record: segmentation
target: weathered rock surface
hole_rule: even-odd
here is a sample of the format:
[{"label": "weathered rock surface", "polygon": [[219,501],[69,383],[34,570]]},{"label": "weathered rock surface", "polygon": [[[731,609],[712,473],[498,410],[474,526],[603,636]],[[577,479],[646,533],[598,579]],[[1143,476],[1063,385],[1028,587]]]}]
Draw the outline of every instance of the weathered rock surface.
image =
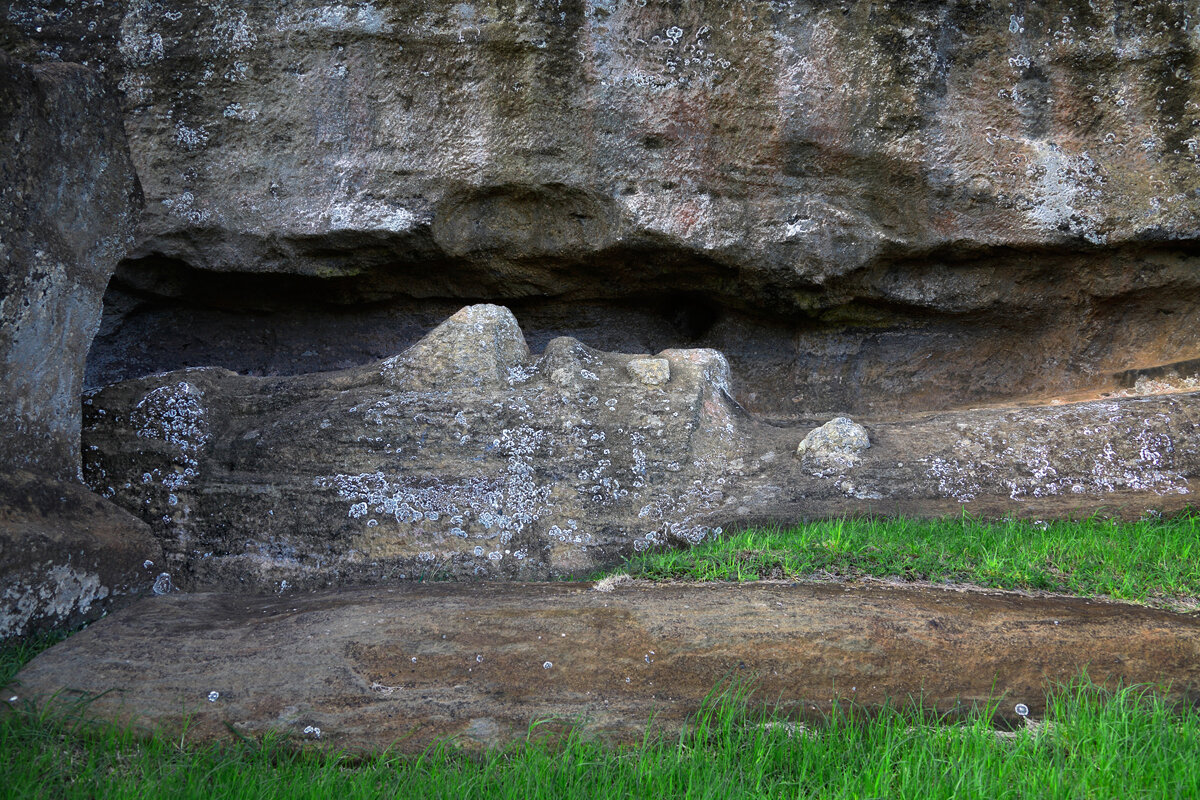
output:
[{"label": "weathered rock surface", "polygon": [[[124,89],[126,128],[149,202],[136,250],[122,270],[93,370],[97,384],[187,365],[289,375],[366,363],[413,344],[397,330],[423,327],[426,303],[485,299],[514,304],[532,339],[570,334],[602,349],[647,353],[687,344],[726,352],[746,409],[792,419],[818,413],[887,413],[1117,388],[1118,372],[1196,359],[1200,344],[1177,332],[1200,327],[1200,275],[1195,258],[1200,182],[1194,0],[1085,4],[1065,0],[1022,6],[991,0],[902,3],[847,2],[530,0],[515,3],[277,0],[243,2],[11,0],[0,15],[0,42],[29,58],[88,61]],[[327,300],[371,314],[375,326]]]},{"label": "weathered rock surface", "polygon": [[68,626],[99,615],[116,601],[150,587],[145,561],[161,559],[161,549],[143,522],[81,487],[79,399],[86,354],[100,321],[102,298],[109,279],[130,243],[142,197],[125,142],[120,107],[97,73],[78,64],[25,65],[0,51],[0,640],[47,627]]},{"label": "weathered rock surface", "polygon": [[63,480],[78,480],[80,416],[78,407],[85,357],[100,321],[102,297],[109,279],[130,242],[141,197],[125,141],[118,105],[94,72],[76,64],[26,66],[0,51],[0,431],[0,472],[19,469],[39,471]]},{"label": "weathered rock surface", "polygon": [[0,476],[0,640],[50,628],[68,628],[99,616],[120,603],[147,592],[161,569],[162,549],[146,524],[74,482],[58,482],[35,473],[11,473]]},{"label": "weathered rock surface", "polygon": [[843,472],[857,464],[861,453],[870,447],[869,435],[863,426],[846,417],[837,417],[808,433],[797,446],[796,455],[810,465],[820,469]]},{"label": "weathered rock surface", "polygon": [[629,356],[598,352],[569,339],[554,340],[539,359],[530,356],[514,318],[500,306],[472,306],[458,312],[407,352],[369,367],[286,379],[256,379],[216,369],[184,371],[111,386],[84,401],[88,428],[85,474],[91,487],[150,522],[165,544],[182,585],[228,585],[259,589],[438,575],[533,578],[582,571],[654,543],[701,541],[712,529],[699,519],[720,500],[727,459],[744,448],[735,439],[725,360],[713,351],[668,351],[672,381],[648,388],[625,371]]},{"label": "weathered rock surface", "polygon": [[670,381],[646,386],[626,369],[633,356],[596,351],[566,337],[551,342],[542,356],[529,356],[514,319],[500,306],[465,307],[407,352],[368,367],[287,378],[254,378],[216,369],[186,370],[110,386],[85,400],[85,476],[95,490],[149,522],[167,551],[173,577],[181,586],[268,590],[434,576],[536,578],[585,573],[644,547],[698,543],[726,525],[868,511],[928,515],[955,513],[1055,514],[1178,508],[1191,500],[1200,472],[1197,394],[1183,394],[1021,409],[988,409],[848,424],[844,444],[869,439],[871,447],[829,458],[792,455],[812,424],[783,427],[763,423],[735,405],[723,356],[710,350],[667,350],[658,355],[670,364]]},{"label": "weathered rock surface", "polygon": [[708,691],[731,677],[754,681],[753,700],[791,715],[820,718],[835,697],[870,707],[915,696],[944,712],[1003,695],[1000,714],[1011,719],[1019,701],[1041,716],[1047,684],[1073,679],[1084,667],[1096,682],[1161,683],[1175,699],[1194,699],[1200,677],[1200,620],[1194,616],[1084,600],[885,587],[801,585],[622,585],[602,594],[580,584],[509,584],[422,584],[266,599],[203,593],[147,599],[46,651],[27,666],[2,698],[39,699],[61,690],[106,693],[87,707],[98,716],[160,729],[178,737],[186,720],[188,741],[228,739],[228,728],[253,737],[274,729],[335,748],[421,751],[440,738],[476,748],[525,738],[531,722],[553,717],[561,724],[538,726],[543,733],[577,723],[606,740],[636,741],[650,718],[669,730],[698,709]]}]

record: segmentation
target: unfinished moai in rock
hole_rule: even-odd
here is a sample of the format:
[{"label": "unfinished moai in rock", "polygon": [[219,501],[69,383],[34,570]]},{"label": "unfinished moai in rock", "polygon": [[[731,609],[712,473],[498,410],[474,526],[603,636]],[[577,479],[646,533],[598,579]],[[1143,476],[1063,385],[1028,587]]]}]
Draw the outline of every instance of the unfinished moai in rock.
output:
[{"label": "unfinished moai in rock", "polygon": [[713,531],[706,514],[723,503],[724,485],[744,446],[734,429],[726,363],[715,351],[667,351],[661,357],[672,363],[670,382],[649,387],[627,373],[628,356],[599,352],[567,338],[554,340],[540,357],[531,356],[513,316],[501,306],[465,307],[404,353],[370,366],[340,372],[274,379],[249,378],[218,369],[189,370],[115,385],[87,396],[87,481],[97,492],[147,519],[165,544],[176,580],[190,586],[218,585],[260,590],[423,577],[546,578],[586,572],[636,548],[701,541]]},{"label": "unfinished moai in rock", "polygon": [[463,308],[408,351],[380,362],[340,372],[276,378],[247,377],[218,369],[193,369],[121,383],[87,395],[85,475],[91,488],[149,522],[167,551],[171,575],[184,586],[273,590],[418,578],[547,578],[585,574],[647,547],[696,544],[731,524],[863,511],[939,514],[962,510],[1057,513],[1132,503],[1168,507],[1187,503],[1200,469],[1200,442],[1188,395],[1014,410],[980,410],[874,424],[870,439],[861,425],[838,417],[799,440],[805,429],[764,424],[736,405],[724,356],[711,350],[666,350],[656,357],[669,364],[669,381],[647,385],[629,365],[645,358],[597,351],[569,338],[554,339],[540,356],[530,354],[513,316],[503,307],[484,305]]},{"label": "unfinished moai in rock", "polygon": [[101,316],[102,296],[110,276],[130,243],[141,195],[125,143],[119,107],[96,73],[77,64],[25,65],[0,51],[0,640],[44,626],[70,624],[100,613],[110,600],[148,584],[144,562],[160,553],[145,524],[80,487],[80,394],[85,357]]}]

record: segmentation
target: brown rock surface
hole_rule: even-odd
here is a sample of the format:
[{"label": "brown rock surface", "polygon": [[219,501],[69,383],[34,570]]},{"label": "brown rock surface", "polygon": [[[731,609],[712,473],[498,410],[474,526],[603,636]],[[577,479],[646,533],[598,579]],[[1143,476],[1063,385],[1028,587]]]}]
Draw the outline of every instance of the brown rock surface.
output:
[{"label": "brown rock surface", "polygon": [[26,667],[5,696],[37,700],[60,690],[106,693],[88,707],[96,715],[164,730],[174,738],[187,720],[188,740],[226,739],[232,730],[255,737],[273,729],[336,748],[420,750],[445,737],[469,747],[521,740],[533,721],[554,718],[614,741],[636,740],[650,717],[666,728],[678,727],[716,685],[733,677],[755,681],[752,702],[777,705],[785,714],[816,719],[836,697],[870,707],[916,695],[943,712],[1002,696],[999,713],[1007,718],[1018,701],[1040,716],[1048,683],[1073,679],[1084,667],[1096,682],[1162,683],[1173,698],[1194,698],[1200,675],[1200,620],[1193,616],[1086,600],[896,587],[760,584],[657,585],[629,583],[602,594],[586,584],[421,584],[265,599],[209,594],[149,598],[102,621],[42,654]]}]

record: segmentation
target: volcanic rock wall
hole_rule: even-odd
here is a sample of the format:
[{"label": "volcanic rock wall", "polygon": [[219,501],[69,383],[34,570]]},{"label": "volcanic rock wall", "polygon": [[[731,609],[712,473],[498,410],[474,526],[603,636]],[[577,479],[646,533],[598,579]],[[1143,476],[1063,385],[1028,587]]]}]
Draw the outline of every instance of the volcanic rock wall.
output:
[{"label": "volcanic rock wall", "polygon": [[182,366],[218,365],[255,374],[293,374],[360,364],[398,352],[470,299],[503,302],[515,311],[536,350],[564,333],[610,351],[649,352],[680,345],[718,348],[728,355],[743,407],[781,419],[818,411],[895,412],[1116,389],[1116,373],[1195,359],[1199,303],[1194,253],[1198,176],[1195,2],[694,2],[547,0],[522,2],[60,1],[8,3],[2,15],[5,45],[32,58],[78,60],[94,65],[122,90],[130,145],[148,200],[135,251],[119,271],[88,375],[92,385]]},{"label": "volcanic rock wall", "polygon": [[161,559],[161,550],[144,523],[81,487],[79,399],[86,355],[100,320],[102,293],[130,241],[141,198],[123,134],[119,107],[96,73],[78,64],[26,65],[0,51],[0,639],[45,626],[72,624],[100,614],[116,597],[148,586],[146,560]]},{"label": "volcanic rock wall", "polygon": [[[121,119],[147,204],[127,256],[117,265],[85,372],[88,484],[153,526],[181,583],[267,589],[432,574],[532,577],[580,572],[639,546],[691,542],[726,524],[865,511],[1065,513],[1117,503],[1127,511],[1185,504],[1200,470],[1192,396],[1144,397],[1198,386],[1200,293],[1197,247],[1200,175],[1197,2],[679,2],[592,0],[457,3],[180,0],[16,0],[0,5],[0,45],[24,62],[81,62],[122,102]],[[863,452],[829,459],[795,447],[810,429],[846,412],[862,421]],[[8,395],[23,404],[59,379],[73,397],[67,372]],[[55,329],[77,339],[93,322],[80,318]]]}]

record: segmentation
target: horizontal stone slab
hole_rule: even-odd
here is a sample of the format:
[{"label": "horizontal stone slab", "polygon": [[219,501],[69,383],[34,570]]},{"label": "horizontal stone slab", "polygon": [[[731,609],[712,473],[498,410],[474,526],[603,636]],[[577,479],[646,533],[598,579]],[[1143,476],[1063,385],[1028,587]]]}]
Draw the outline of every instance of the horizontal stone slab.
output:
[{"label": "horizontal stone slab", "polygon": [[1033,598],[1015,594],[871,585],[785,584],[654,584],[629,581],[602,592],[589,583],[412,584],[270,598],[213,594],[172,595],[141,600],[47,651],[28,665],[2,698],[14,705],[60,693],[104,693],[89,708],[100,718],[132,723],[199,740],[228,739],[232,730],[252,737],[274,730],[339,748],[420,751],[441,738],[476,747],[524,738],[532,721],[555,720],[540,731],[577,724],[608,741],[630,741],[642,735],[649,718],[668,730],[680,726],[716,686],[738,678],[752,683],[751,700],[802,718],[820,717],[837,697],[870,707],[915,696],[943,712],[1001,696],[1000,714],[1010,716],[1017,702],[1041,715],[1047,685],[1073,678],[1085,668],[1095,682],[1161,683],[1174,698],[1184,698],[1200,677],[1200,618],[1136,606],[1068,598]]}]

